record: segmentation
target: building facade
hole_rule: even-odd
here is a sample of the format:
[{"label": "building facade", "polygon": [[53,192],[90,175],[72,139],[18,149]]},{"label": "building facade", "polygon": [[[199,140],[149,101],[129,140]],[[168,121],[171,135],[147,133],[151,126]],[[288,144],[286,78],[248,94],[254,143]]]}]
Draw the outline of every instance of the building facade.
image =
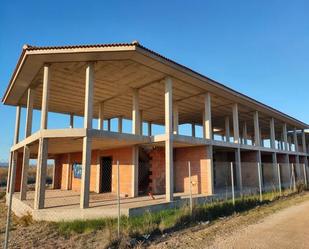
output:
[{"label": "building facade", "polygon": [[[133,198],[150,193],[154,195],[164,194],[167,202],[172,202],[176,193],[187,192],[190,187],[193,193],[208,196],[212,195],[227,182],[222,170],[232,162],[235,168],[235,184],[240,192],[257,180],[253,177],[251,164],[257,165],[259,175],[263,174],[264,184],[271,177],[289,178],[291,173],[291,165],[304,165],[293,170],[297,176],[307,178],[309,137],[305,131],[308,125],[285,114],[223,85],[144,47],[137,42],[123,44],[113,44],[53,47],[42,47],[24,46],[23,50],[3,99],[3,104],[16,106],[16,122],[14,143],[11,148],[9,177],[10,183],[7,191],[17,192],[20,201],[27,200],[27,180],[30,159],[37,159],[36,183],[34,193],[33,209],[37,210],[45,208],[46,171],[49,160],[54,160],[53,189],[79,192],[79,203],[81,210],[89,207],[90,192],[99,193],[117,193],[117,178],[120,177],[120,193],[123,198]],[[68,126],[56,129],[49,129],[49,112],[64,114],[68,116]],[[32,122],[33,110],[41,110],[40,129],[33,131]],[[20,121],[22,107],[26,110],[25,130],[24,137],[19,139]],[[76,127],[75,119],[83,117],[83,127]],[[190,163],[193,185],[188,181],[188,163]],[[179,129],[186,125],[186,135]],[[281,170],[277,170],[278,163],[284,165]],[[117,129],[111,129],[112,123],[117,125]],[[131,131],[125,131],[123,127],[130,127]]]}]

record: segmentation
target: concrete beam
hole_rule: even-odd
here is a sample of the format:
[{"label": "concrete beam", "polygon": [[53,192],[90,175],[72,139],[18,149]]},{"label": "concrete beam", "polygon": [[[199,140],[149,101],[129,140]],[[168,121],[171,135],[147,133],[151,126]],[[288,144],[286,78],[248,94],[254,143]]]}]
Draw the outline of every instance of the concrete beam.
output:
[{"label": "concrete beam", "polygon": [[238,109],[238,105],[239,104],[235,103],[232,108],[233,118],[233,129],[234,143],[235,143],[239,144],[240,142],[239,131],[239,126]]},{"label": "concrete beam", "polygon": [[171,78],[167,77],[165,80],[165,132],[166,136],[165,145],[165,168],[166,190],[166,201],[168,201],[169,202],[173,200],[174,179],[173,172],[173,136],[172,131],[173,127],[172,123],[173,119],[173,90],[172,92],[173,86],[173,82]]},{"label": "concrete beam", "polygon": [[44,65],[43,80],[43,88],[42,97],[41,116],[41,123],[40,128],[43,129],[47,129],[48,123],[48,105],[50,81],[50,69],[49,65]]}]

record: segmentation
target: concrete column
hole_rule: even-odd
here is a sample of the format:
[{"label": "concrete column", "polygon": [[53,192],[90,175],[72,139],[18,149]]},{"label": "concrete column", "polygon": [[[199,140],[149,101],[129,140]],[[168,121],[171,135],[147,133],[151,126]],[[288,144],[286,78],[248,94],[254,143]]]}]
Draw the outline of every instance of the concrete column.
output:
[{"label": "concrete column", "polygon": [[50,70],[49,65],[44,65],[43,85],[42,101],[41,112],[41,123],[40,128],[43,129],[47,129],[48,119],[48,104],[50,79]]},{"label": "concrete column", "polygon": [[298,141],[296,128],[294,128],[293,134],[293,138],[294,142],[293,140],[295,146],[295,150],[298,154],[299,149],[298,146]]},{"label": "concrete column", "polygon": [[292,147],[291,136],[288,136],[288,150],[291,151],[292,151]]},{"label": "concrete column", "polygon": [[261,156],[261,152],[259,149],[257,152],[257,156],[258,170],[258,174],[260,174],[259,176],[261,180],[261,186],[263,190],[263,178],[262,163]]},{"label": "concrete column", "polygon": [[121,133],[122,133],[122,125],[123,127],[122,122],[123,121],[122,117],[118,117],[118,132]]},{"label": "concrete column", "polygon": [[193,122],[191,125],[191,133],[192,137],[196,137],[195,130],[195,125]]},{"label": "concrete column", "polygon": [[179,127],[178,129],[179,121],[179,114],[178,103],[176,102],[174,102],[173,111],[173,132],[174,134],[178,134],[179,132]]},{"label": "concrete column", "polygon": [[74,128],[74,114],[70,114],[70,128]]},{"label": "concrete column", "polygon": [[241,161],[241,157],[240,148],[237,148],[235,152],[236,171],[236,182],[239,189],[240,193],[242,193],[243,186],[242,185],[242,178]]},{"label": "concrete column", "polygon": [[107,131],[111,131],[111,119],[108,119],[107,122]]},{"label": "concrete column", "polygon": [[36,180],[35,189],[34,205],[34,209],[40,209],[44,208],[45,199],[45,195],[46,175],[47,166],[48,154],[48,139],[44,138],[40,138],[39,143],[38,153],[37,166]]},{"label": "concrete column", "polygon": [[284,150],[288,151],[289,150],[288,145],[287,129],[287,125],[285,122],[282,127],[283,139],[284,146]]},{"label": "concrete column", "polygon": [[244,144],[247,145],[248,143],[248,139],[247,128],[247,124],[248,123],[244,122],[243,129],[243,134]]},{"label": "concrete column", "polygon": [[[20,122],[21,112],[21,108],[20,106],[16,106],[16,112],[15,127],[13,143],[13,145],[17,144],[19,141]],[[9,167],[8,172],[7,189],[7,193],[9,193],[9,187],[11,179],[12,176],[11,176],[13,156],[14,152],[11,152],[10,155]],[[15,175],[14,177],[14,183],[15,181]],[[15,169],[16,171],[16,167],[15,165]],[[17,153],[16,151],[15,155]],[[15,187],[15,182],[14,185]]]},{"label": "concrete column", "polygon": [[148,136],[151,136],[152,134],[152,123],[150,122],[148,122]]},{"label": "concrete column", "polygon": [[233,129],[234,143],[238,143],[238,144],[240,143],[239,132],[239,126],[238,109],[238,105],[239,104],[235,103],[232,108],[233,116]]},{"label": "concrete column", "polygon": [[21,106],[16,106],[16,113],[15,126],[14,139],[13,143],[14,145],[18,143],[19,142],[19,138],[20,124],[21,110]]},{"label": "concrete column", "polygon": [[138,89],[133,89],[132,109],[132,133],[136,135],[140,135],[141,134],[140,127],[140,115],[139,110],[140,112],[139,105],[139,93]]},{"label": "concrete column", "polygon": [[[23,150],[23,154],[22,173],[21,182],[20,199],[22,200],[26,200],[27,192],[27,187],[28,171],[29,165],[30,153],[29,146],[25,146]],[[34,90],[30,88],[28,89],[27,98],[26,121],[25,128],[25,138],[26,138],[31,135],[32,127],[33,106],[34,96]]]},{"label": "concrete column", "polygon": [[99,105],[99,113],[98,124],[98,128],[99,130],[103,130],[104,128],[104,102],[100,102]]},{"label": "concrete column", "polygon": [[173,106],[173,96],[172,92],[173,84],[172,79],[168,76],[165,80],[165,132],[166,136],[165,145],[165,167],[166,189],[166,201],[172,201],[173,199],[174,178],[173,173],[173,136],[172,131],[173,127],[172,123],[173,119],[173,114],[172,116],[173,109],[172,104]]},{"label": "concrete column", "polygon": [[211,145],[207,145],[206,148],[206,153],[208,157],[207,157],[206,161],[206,165],[207,169],[206,168],[207,176],[207,185],[208,195],[213,195],[214,193],[214,180],[213,171],[214,173],[213,166],[213,146]]},{"label": "concrete column", "polygon": [[302,152],[305,153],[307,152],[306,141],[305,132],[306,131],[302,130]]},{"label": "concrete column", "polygon": [[70,152],[69,154],[68,152],[67,163],[68,166],[67,167],[66,177],[67,175],[66,184],[66,190],[70,190],[71,188],[72,172],[71,156]]},{"label": "concrete column", "polygon": [[254,123],[254,138],[255,146],[261,146],[260,139],[260,133],[259,122],[259,118],[258,111],[255,111],[253,115]]},{"label": "concrete column", "polygon": [[276,149],[275,140],[275,123],[274,118],[271,118],[270,123],[270,144],[272,149]]},{"label": "concrete column", "polygon": [[[48,151],[48,140],[43,138],[42,137],[39,141],[38,155],[37,164],[36,183],[35,188],[34,209],[39,209],[44,208],[45,196],[46,174],[47,163]],[[41,112],[41,116],[40,129],[47,129],[48,121],[48,106],[50,78],[50,69],[49,65],[44,65],[43,86],[42,99]]]},{"label": "concrete column", "polygon": [[208,91],[204,96],[204,105],[203,122],[203,130],[204,138],[207,139],[212,139],[212,128],[211,111],[211,95]]},{"label": "concrete column", "polygon": [[[81,190],[80,199],[80,208],[85,208],[89,207],[89,197],[90,179],[91,157],[92,139],[87,136],[83,138],[82,166]],[[86,70],[85,94],[84,129],[92,129],[93,109],[93,96],[94,74],[94,63],[88,63]]]},{"label": "concrete column", "polygon": [[138,146],[133,146],[132,149],[132,171],[133,169],[132,176],[132,197],[137,197],[138,195],[138,183],[139,165],[139,150]]},{"label": "concrete column", "polygon": [[280,175],[279,177],[278,172],[279,174],[278,168],[277,155],[276,153],[272,153],[272,158],[273,170],[273,174],[276,179],[276,182],[279,182]]},{"label": "concrete column", "polygon": [[140,135],[143,135],[143,111],[141,110],[139,110],[140,118],[139,117],[140,123]]},{"label": "concrete column", "polygon": [[225,119],[225,132],[226,142],[230,142],[230,121],[229,116],[226,116]]}]

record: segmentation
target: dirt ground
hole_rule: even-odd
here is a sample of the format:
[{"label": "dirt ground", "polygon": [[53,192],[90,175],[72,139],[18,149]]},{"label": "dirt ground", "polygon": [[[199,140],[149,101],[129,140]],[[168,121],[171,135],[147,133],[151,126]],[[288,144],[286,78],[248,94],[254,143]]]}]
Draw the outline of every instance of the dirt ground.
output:
[{"label": "dirt ground", "polygon": [[[210,224],[202,224],[177,232],[160,236],[149,242],[139,246],[139,248],[149,247],[152,248],[276,248],[308,248],[307,243],[309,240],[309,232],[306,226],[309,221],[309,216],[306,214],[309,209],[309,194],[304,194],[278,201],[268,205],[256,208],[246,213],[238,214],[228,218],[223,218]],[[10,248],[105,248],[110,241],[111,234],[106,231],[99,231],[72,235],[68,237],[60,235],[55,227],[52,223],[42,222],[36,222],[32,223],[28,216],[21,219],[14,218],[14,224],[10,239]],[[2,247],[4,236],[6,210],[3,198],[0,202],[0,247]]]},{"label": "dirt ground", "polygon": [[167,239],[159,243],[152,245],[151,248],[200,248],[223,249],[270,249],[268,248],[277,249],[287,248],[298,249],[309,248],[309,232],[308,228],[309,220],[309,195],[300,197],[251,211],[246,214],[220,221],[212,226],[208,226],[199,229],[195,228],[186,230],[168,237]]}]

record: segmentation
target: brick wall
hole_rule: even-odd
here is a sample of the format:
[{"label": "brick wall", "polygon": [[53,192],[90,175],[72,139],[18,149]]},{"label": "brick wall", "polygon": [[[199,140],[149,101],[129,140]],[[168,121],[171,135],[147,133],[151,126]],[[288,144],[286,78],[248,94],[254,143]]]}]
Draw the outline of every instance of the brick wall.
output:
[{"label": "brick wall", "polygon": [[[120,191],[122,195],[126,195],[131,196],[132,174],[132,147],[131,147],[117,149],[100,151],[96,150],[92,151],[91,161],[90,178],[90,191],[97,192],[101,192],[101,175],[103,171],[100,167],[100,158],[104,156],[112,157],[112,192],[117,192],[117,167],[116,163],[118,159],[120,163]],[[57,167],[61,166],[62,172],[57,177],[56,181],[60,180],[61,189],[65,190],[70,189],[79,192],[81,185],[81,179],[75,178],[72,172],[72,165],[74,162],[82,164],[82,151],[77,153],[64,154],[59,155],[57,162]]]},{"label": "brick wall", "polygon": [[[211,155],[208,156],[206,146],[195,146],[197,147],[175,148],[174,151],[174,192],[185,192],[189,193],[188,163],[189,160],[191,164],[191,179],[193,183],[192,190],[193,194],[202,193],[208,194],[207,167],[210,162]],[[151,189],[154,194],[161,194],[165,193],[165,152],[164,148],[156,148],[150,152],[151,161],[150,159],[151,177]]]}]

